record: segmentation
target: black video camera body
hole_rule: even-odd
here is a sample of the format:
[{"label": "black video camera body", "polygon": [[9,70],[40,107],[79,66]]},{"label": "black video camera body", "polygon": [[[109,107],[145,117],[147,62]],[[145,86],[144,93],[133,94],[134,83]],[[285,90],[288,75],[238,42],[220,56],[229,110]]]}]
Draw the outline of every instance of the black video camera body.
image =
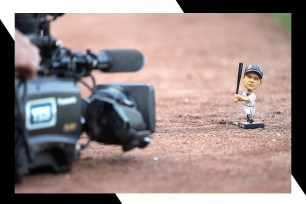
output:
[{"label": "black video camera body", "polygon": [[[19,76],[15,76],[15,183],[20,183],[24,174],[34,172],[48,171],[57,172],[65,172],[70,171],[73,162],[79,158],[80,150],[86,147],[78,143],[81,134],[85,132],[89,139],[105,144],[122,146],[123,151],[128,151],[136,147],[144,148],[152,141],[150,136],[155,130],[155,98],[153,85],[140,83],[112,83],[96,85],[94,78],[91,74],[91,70],[98,69],[105,72],[113,72],[136,71],[143,66],[143,55],[136,50],[103,50],[97,53],[93,53],[88,50],[85,54],[79,52],[75,52],[61,46],[49,33],[49,25],[50,21],[47,17],[53,16],[53,20],[62,15],[50,14],[16,14],[16,27],[20,26],[20,30],[30,38],[34,44],[39,47],[42,58],[40,71],[35,79],[25,80]],[[89,97],[82,98],[80,94],[80,82],[90,89],[91,93]],[[92,87],[85,83],[81,77],[90,76],[93,81]]]}]

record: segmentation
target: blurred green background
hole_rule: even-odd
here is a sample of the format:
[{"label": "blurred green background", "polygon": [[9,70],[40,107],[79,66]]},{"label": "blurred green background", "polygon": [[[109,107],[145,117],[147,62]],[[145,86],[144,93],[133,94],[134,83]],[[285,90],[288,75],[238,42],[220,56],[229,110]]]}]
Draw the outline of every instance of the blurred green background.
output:
[{"label": "blurred green background", "polygon": [[272,13],[271,16],[291,34],[291,13]]}]

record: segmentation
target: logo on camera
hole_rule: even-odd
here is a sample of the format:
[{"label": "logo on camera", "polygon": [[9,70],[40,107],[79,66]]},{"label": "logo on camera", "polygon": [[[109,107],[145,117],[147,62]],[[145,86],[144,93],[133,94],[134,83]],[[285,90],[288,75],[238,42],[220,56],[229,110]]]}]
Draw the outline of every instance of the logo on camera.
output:
[{"label": "logo on camera", "polygon": [[26,109],[26,119],[25,117],[26,123],[26,128],[29,130],[33,130],[47,128],[55,126],[56,122],[56,118],[57,110],[56,101],[54,97],[49,97],[51,98],[44,98],[40,99],[28,100],[25,107]]}]

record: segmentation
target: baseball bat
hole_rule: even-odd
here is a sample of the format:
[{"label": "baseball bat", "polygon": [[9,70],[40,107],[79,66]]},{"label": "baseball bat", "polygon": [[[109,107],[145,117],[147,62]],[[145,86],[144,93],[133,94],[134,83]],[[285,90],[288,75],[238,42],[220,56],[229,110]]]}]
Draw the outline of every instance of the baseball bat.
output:
[{"label": "baseball bat", "polygon": [[238,74],[237,83],[236,90],[236,94],[238,94],[239,90],[240,83],[243,66],[243,63],[241,62],[239,63]]}]

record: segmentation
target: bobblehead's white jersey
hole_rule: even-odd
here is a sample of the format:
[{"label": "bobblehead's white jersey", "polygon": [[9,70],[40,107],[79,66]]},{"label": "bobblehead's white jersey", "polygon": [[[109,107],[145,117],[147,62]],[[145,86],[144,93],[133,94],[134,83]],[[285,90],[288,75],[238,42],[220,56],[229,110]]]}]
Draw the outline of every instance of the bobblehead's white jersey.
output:
[{"label": "bobblehead's white jersey", "polygon": [[247,114],[254,115],[255,113],[255,106],[256,102],[255,104],[256,97],[255,93],[253,93],[249,95],[248,96],[246,90],[245,93],[244,91],[242,95],[243,97],[247,97],[251,100],[247,101],[245,101],[243,102],[245,114]]}]

